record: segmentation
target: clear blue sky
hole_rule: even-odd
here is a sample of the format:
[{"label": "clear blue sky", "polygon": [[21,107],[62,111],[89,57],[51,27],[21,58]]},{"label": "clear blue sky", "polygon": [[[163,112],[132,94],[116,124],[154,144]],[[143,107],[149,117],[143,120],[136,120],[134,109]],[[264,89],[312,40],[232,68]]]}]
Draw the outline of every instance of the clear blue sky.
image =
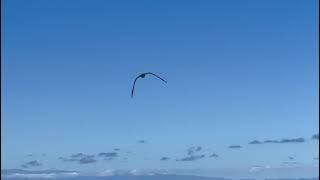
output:
[{"label": "clear blue sky", "polygon": [[[20,168],[23,163],[38,159],[43,165],[37,169],[52,168],[82,170],[113,168],[244,168],[256,165],[278,166],[291,155],[297,162],[308,165],[319,163],[312,158],[318,157],[318,141],[311,140],[312,135],[318,133],[318,87],[318,0],[293,0],[195,1],[170,0],[152,1],[54,0],[5,0],[2,7],[2,121],[2,158],[1,163],[3,168]],[[82,165],[58,160],[59,156],[67,157],[74,153],[94,154],[112,151],[116,146],[121,149],[119,158],[128,157],[127,164],[117,160]],[[220,157],[215,159],[205,158],[192,162],[178,162],[174,160],[186,156],[186,149],[191,146],[201,146],[204,154],[216,153]],[[150,76],[138,82],[135,97],[130,99],[132,82],[137,74],[148,71],[157,73],[168,81],[166,85]],[[301,137],[307,140],[303,143],[248,145],[251,140],[291,139]],[[242,145],[242,149],[229,149],[228,145]],[[159,160],[163,156],[169,156],[172,160],[164,162]],[[146,140],[147,144],[136,144],[141,139]],[[132,155],[125,155],[124,151],[133,151]]]}]

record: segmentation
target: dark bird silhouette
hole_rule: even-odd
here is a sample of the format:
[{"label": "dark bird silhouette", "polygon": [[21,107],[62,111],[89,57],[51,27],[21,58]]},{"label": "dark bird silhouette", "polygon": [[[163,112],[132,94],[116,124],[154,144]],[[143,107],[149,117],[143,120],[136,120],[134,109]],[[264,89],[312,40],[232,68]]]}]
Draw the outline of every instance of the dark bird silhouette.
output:
[{"label": "dark bird silhouette", "polygon": [[135,86],[137,79],[141,78],[145,78],[145,76],[149,74],[150,75],[152,75],[158,78],[164,82],[166,83],[168,82],[159,76],[155,74],[150,72],[145,72],[147,73],[143,73],[136,77],[134,81],[131,93],[131,99],[133,97],[133,93],[134,93]]}]

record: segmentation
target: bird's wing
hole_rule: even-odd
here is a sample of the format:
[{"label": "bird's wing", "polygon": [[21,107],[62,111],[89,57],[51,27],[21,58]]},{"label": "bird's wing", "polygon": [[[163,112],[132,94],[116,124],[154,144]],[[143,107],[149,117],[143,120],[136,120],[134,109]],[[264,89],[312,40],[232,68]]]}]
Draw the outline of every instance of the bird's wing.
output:
[{"label": "bird's wing", "polygon": [[159,76],[153,73],[149,72],[145,73],[146,74],[150,74],[158,78],[164,82],[166,83],[168,82]]},{"label": "bird's wing", "polygon": [[140,75],[136,77],[134,81],[133,88],[132,86],[131,99],[133,96],[134,90],[137,79],[140,78],[141,75]]}]

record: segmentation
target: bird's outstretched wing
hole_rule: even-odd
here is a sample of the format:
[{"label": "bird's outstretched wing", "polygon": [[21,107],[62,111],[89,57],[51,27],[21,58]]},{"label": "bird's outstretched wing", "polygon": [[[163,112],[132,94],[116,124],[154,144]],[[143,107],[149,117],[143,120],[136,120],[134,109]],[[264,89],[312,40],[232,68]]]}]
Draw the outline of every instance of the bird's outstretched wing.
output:
[{"label": "bird's outstretched wing", "polygon": [[146,74],[150,74],[158,78],[164,82],[166,83],[168,82],[159,76],[153,73],[149,72],[145,73]]},{"label": "bird's outstretched wing", "polygon": [[138,78],[140,78],[141,75],[140,75],[136,77],[134,81],[134,82],[131,93],[131,98],[133,98],[133,95],[136,82]]},{"label": "bird's outstretched wing", "polygon": [[131,93],[131,98],[133,98],[133,97],[135,86],[137,79],[141,78],[140,77],[144,78],[144,75],[149,74],[154,76],[158,78],[164,82],[166,83],[168,82],[159,76],[153,73],[149,72],[145,73],[143,73],[136,77],[134,81]]}]

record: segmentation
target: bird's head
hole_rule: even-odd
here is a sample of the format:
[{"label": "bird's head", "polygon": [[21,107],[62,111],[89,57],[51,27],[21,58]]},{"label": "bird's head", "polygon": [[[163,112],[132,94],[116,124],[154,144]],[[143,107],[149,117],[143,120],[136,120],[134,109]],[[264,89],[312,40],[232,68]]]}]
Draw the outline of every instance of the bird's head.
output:
[{"label": "bird's head", "polygon": [[140,76],[141,78],[145,78],[145,74],[141,74]]}]

